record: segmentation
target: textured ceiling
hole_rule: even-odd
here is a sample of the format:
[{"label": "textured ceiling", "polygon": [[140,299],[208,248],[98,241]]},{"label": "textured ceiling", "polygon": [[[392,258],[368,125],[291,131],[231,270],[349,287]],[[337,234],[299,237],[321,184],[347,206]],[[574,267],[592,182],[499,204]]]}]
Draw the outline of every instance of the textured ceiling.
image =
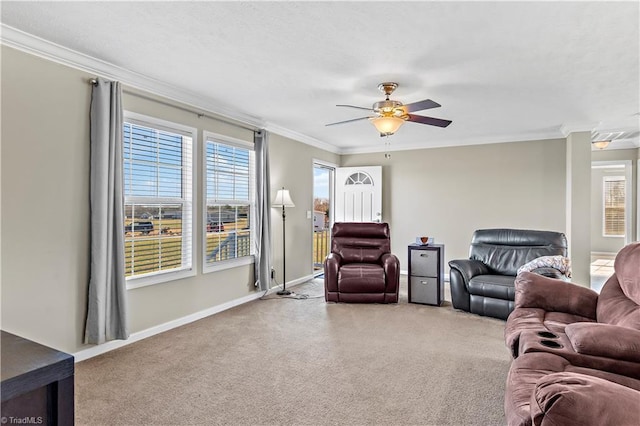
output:
[{"label": "textured ceiling", "polygon": [[175,2],[1,2],[1,23],[199,96],[241,116],[254,116],[269,126],[333,145],[338,152],[359,152],[383,149],[383,142],[368,120],[330,127],[324,124],[368,115],[362,110],[335,107],[339,103],[366,107],[383,98],[376,85],[385,80],[400,83],[392,98],[406,103],[431,98],[443,107],[417,113],[452,120],[453,124],[444,129],[408,122],[387,141],[396,149],[562,137],[562,129],[637,129],[640,109],[640,14],[638,2]]}]

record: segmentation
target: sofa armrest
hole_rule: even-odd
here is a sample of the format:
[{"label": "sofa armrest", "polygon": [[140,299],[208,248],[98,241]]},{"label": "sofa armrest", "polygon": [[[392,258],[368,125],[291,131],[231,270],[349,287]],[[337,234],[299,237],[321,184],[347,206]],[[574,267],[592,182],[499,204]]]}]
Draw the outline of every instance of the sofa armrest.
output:
[{"label": "sofa armrest", "polygon": [[552,278],[561,279],[564,277],[564,274],[559,270],[555,268],[549,267],[542,267],[534,269],[530,272],[534,273],[548,277]]},{"label": "sofa armrest", "polygon": [[582,354],[640,363],[640,330],[608,324],[596,323],[573,323],[565,327],[565,333],[569,339],[575,352]]},{"label": "sofa armrest", "polygon": [[398,258],[394,255],[390,253],[386,253],[381,256],[381,263],[385,274],[387,286],[385,293],[393,293],[398,291],[399,287],[400,267],[400,263]]},{"label": "sofa armrest", "polygon": [[338,274],[339,268],[342,263],[342,257],[338,254],[334,253],[330,253],[326,258],[324,262],[325,287],[325,291],[334,292],[338,292]]},{"label": "sofa armrest", "polygon": [[530,403],[532,424],[540,426],[605,424],[612,425],[637,425],[640,421],[640,411],[632,407],[637,407],[640,399],[640,391],[600,378],[572,372],[559,372],[543,376],[536,384]]},{"label": "sofa armrest", "polygon": [[465,281],[465,285],[468,285],[469,280],[475,276],[479,275],[490,274],[490,269],[485,264],[477,260],[469,259],[461,259],[457,260],[452,260],[448,263],[451,268],[456,270],[460,272],[463,277]]},{"label": "sofa armrest", "polygon": [[595,291],[559,279],[551,278],[530,272],[523,272],[515,278],[515,308],[538,308],[550,312],[556,311],[581,316],[596,321],[596,307],[598,295]]}]

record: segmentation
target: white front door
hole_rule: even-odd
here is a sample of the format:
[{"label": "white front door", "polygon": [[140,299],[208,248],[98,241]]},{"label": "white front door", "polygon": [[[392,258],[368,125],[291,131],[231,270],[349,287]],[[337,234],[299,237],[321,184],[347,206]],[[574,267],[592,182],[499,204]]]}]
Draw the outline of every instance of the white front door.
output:
[{"label": "white front door", "polygon": [[382,222],[382,166],[366,166],[364,167],[352,167],[336,168],[336,175],[335,222]]}]

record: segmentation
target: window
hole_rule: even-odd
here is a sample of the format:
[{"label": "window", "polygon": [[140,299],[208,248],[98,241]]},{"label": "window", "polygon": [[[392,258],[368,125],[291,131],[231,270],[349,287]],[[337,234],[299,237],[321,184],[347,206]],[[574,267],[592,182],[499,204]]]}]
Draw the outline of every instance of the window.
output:
[{"label": "window", "polygon": [[123,159],[125,210],[125,272],[130,288],[192,275],[192,232],[192,199],[193,195],[192,154],[195,130],[184,126],[126,112],[123,133]]},{"label": "window", "polygon": [[625,176],[605,176],[603,179],[603,236],[625,237]]},{"label": "window", "polygon": [[363,172],[358,172],[353,174],[348,177],[345,183],[345,185],[372,185],[372,180],[370,176]]},{"label": "window", "polygon": [[249,263],[253,261],[252,226],[251,218],[254,204],[253,189],[255,180],[254,173],[254,157],[253,144],[205,132],[205,196],[206,202],[204,238],[204,255],[203,268],[205,272],[231,266],[235,266],[239,263]]}]

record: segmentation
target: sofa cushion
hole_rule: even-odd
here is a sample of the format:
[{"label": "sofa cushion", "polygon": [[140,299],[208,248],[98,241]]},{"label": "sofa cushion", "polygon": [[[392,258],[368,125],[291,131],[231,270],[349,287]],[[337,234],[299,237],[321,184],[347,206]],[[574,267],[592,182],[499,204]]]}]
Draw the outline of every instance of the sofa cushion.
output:
[{"label": "sofa cushion", "polygon": [[389,227],[387,223],[355,223],[339,222],[334,224],[332,231],[332,247],[331,252],[339,254],[342,258],[343,263],[378,263],[382,254],[391,252],[390,247]]},{"label": "sofa cushion", "polygon": [[515,289],[514,288],[514,282],[515,276],[497,275],[479,275],[472,278],[469,282],[469,294],[507,300],[514,300]]},{"label": "sofa cushion", "polygon": [[640,329],[640,306],[628,297],[623,291],[618,280],[617,275],[613,275],[607,281],[603,287],[597,300],[596,315],[598,322],[632,328],[636,329]]},{"label": "sofa cushion", "polygon": [[567,243],[565,235],[561,233],[549,231],[524,230],[512,229],[486,229],[475,231],[472,239],[470,251],[470,258],[485,263],[494,273],[502,275],[516,275],[519,267],[541,256],[567,255]]},{"label": "sofa cushion", "polygon": [[385,290],[385,275],[382,266],[374,264],[362,263],[353,263],[344,265],[339,269],[338,278],[338,286],[339,292],[350,293],[383,293]]},{"label": "sofa cushion", "polygon": [[640,394],[637,390],[595,377],[584,374],[564,372],[560,372],[544,376],[537,383],[531,399],[531,416],[533,424],[542,426],[549,425],[561,425],[565,426],[594,424],[625,425],[640,425]]},{"label": "sofa cushion", "polygon": [[633,362],[640,363],[640,330],[630,329],[630,328],[607,324],[591,323],[577,323],[568,325],[565,329],[565,332],[570,341],[573,348],[577,353],[629,361]]},{"label": "sofa cushion", "polygon": [[343,263],[379,263],[382,255],[389,252],[389,249],[385,243],[382,243],[376,239],[334,238],[334,244],[339,246],[333,250],[333,252],[341,255]]},{"label": "sofa cushion", "polygon": [[506,320],[511,312],[513,311],[514,305],[514,301],[498,298],[470,294],[469,307],[469,311],[472,313],[484,316],[488,316],[501,319]]},{"label": "sofa cushion", "polygon": [[539,308],[516,308],[510,315],[505,326],[505,342],[508,348],[510,348],[514,358],[518,356],[519,339],[522,332],[529,331],[550,331],[556,333],[564,333],[566,326],[573,323],[580,322],[594,322],[589,318],[577,315],[560,312],[549,312]]},{"label": "sofa cushion", "polygon": [[585,317],[595,320],[598,300],[598,294],[593,290],[567,282],[528,272],[524,272],[517,276],[514,283],[516,295],[516,307],[540,308],[550,312],[562,312]]},{"label": "sofa cushion", "polygon": [[632,301],[640,306],[640,269],[638,265],[640,265],[640,243],[634,243],[626,246],[617,254],[614,264],[614,269],[623,293]]},{"label": "sofa cushion", "polygon": [[595,369],[574,366],[563,357],[551,353],[538,352],[524,354],[512,362],[506,382],[505,397],[505,411],[507,422],[510,426],[519,425],[531,425],[531,399],[538,382],[546,376],[550,374],[562,372],[578,373],[600,378],[636,390],[640,390],[640,380],[625,376]]}]

